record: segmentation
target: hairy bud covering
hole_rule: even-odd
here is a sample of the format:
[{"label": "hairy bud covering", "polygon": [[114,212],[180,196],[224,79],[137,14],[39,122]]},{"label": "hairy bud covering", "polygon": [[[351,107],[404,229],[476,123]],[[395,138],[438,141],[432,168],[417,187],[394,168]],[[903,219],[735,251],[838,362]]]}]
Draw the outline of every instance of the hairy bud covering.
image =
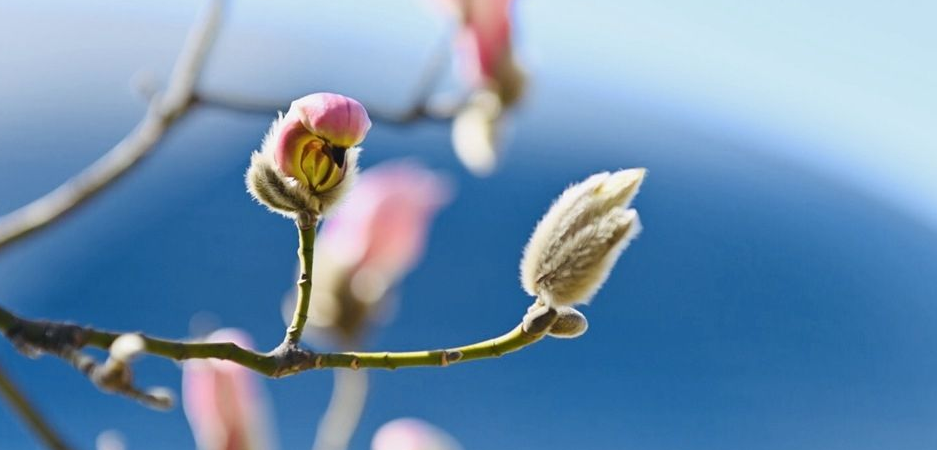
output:
[{"label": "hairy bud covering", "polygon": [[327,212],[340,199],[353,183],[353,179],[357,171],[357,159],[360,149],[355,146],[363,140],[371,124],[364,107],[355,100],[337,94],[319,93],[304,97],[293,102],[289,111],[274,121],[263,141],[261,151],[253,153],[246,177],[247,189],[257,200],[275,212],[294,218],[302,211],[316,215]]},{"label": "hairy bud covering", "polygon": [[638,190],[645,174],[645,169],[629,169],[611,173],[606,172],[594,175],[582,182],[569,187],[553,205],[537,226],[525,250],[521,265],[521,281],[526,292],[539,298],[544,304],[554,307],[588,303],[607,278],[613,265],[631,240],[639,233],[641,227],[636,210],[626,208]]},{"label": "hairy bud covering", "polygon": [[579,337],[587,331],[588,327],[588,321],[582,313],[571,307],[557,307],[558,316],[556,320],[551,326],[548,332],[550,336],[558,338],[572,338]]}]

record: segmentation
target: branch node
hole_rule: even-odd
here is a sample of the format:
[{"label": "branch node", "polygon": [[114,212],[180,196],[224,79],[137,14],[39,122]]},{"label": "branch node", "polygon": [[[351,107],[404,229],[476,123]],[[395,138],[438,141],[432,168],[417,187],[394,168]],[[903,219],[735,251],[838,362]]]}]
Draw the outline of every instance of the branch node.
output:
[{"label": "branch node", "polygon": [[447,363],[455,363],[460,361],[464,355],[461,351],[450,351],[448,350],[444,353]]}]

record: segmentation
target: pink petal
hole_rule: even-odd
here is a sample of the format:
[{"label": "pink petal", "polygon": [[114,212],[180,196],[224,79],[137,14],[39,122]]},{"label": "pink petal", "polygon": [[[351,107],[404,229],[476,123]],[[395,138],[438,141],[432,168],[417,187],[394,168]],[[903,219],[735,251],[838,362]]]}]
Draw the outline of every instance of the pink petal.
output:
[{"label": "pink petal", "polygon": [[350,266],[378,271],[392,281],[411,269],[421,256],[427,239],[430,222],[437,210],[449,201],[450,189],[444,178],[412,162],[393,162],[376,166],[363,172],[356,185],[333,217],[326,221],[320,237],[320,243],[330,254],[343,259]]},{"label": "pink petal", "polygon": [[311,133],[328,141],[333,145],[346,148],[359,144],[364,138],[371,126],[371,122],[363,105],[355,100],[342,95],[330,93],[316,93],[298,99],[291,104],[290,113],[295,112],[305,126]]},{"label": "pink petal", "polygon": [[[274,442],[269,435],[266,396],[256,374],[232,362],[210,359],[186,361],[183,365],[182,392],[184,409],[200,449],[221,450],[241,450],[271,448]],[[250,338],[243,332],[233,329],[223,329],[211,334],[205,341],[212,342],[231,342],[250,348]]]}]

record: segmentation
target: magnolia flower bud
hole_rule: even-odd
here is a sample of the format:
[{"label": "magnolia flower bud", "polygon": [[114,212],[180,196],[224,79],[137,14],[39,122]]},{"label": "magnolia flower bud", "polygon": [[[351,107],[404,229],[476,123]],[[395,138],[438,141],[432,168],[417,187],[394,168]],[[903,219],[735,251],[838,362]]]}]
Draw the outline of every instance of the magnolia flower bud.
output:
[{"label": "magnolia flower bud", "polygon": [[514,0],[445,0],[447,13],[454,16],[462,24],[454,42],[458,62],[464,76],[476,89],[483,88],[496,92],[505,107],[512,105],[518,100],[523,91],[526,76],[513,57],[511,12],[513,8]]},{"label": "magnolia flower bud", "polygon": [[491,91],[484,89],[474,93],[465,105],[457,112],[452,125],[452,142],[456,155],[467,169],[477,176],[487,176],[494,170],[500,155],[500,148],[499,143],[502,124],[502,104],[498,95]]},{"label": "magnolia flower bud", "polygon": [[[215,359],[192,359],[183,363],[182,392],[183,406],[199,450],[236,450],[273,449],[277,447],[271,429],[270,411],[265,391],[258,376],[248,369],[232,362]],[[244,332],[233,329],[221,329],[207,337],[206,342],[233,342],[245,348],[250,348],[250,339]]]},{"label": "magnolia flower bud", "polygon": [[467,169],[477,176],[488,176],[495,168],[501,156],[500,142],[506,114],[521,98],[525,90],[526,76],[514,56],[511,37],[512,31],[511,16],[514,0],[441,0],[447,14],[458,22],[459,30],[454,41],[454,54],[461,73],[471,89],[471,94],[455,113],[452,128],[452,143],[457,156]]},{"label": "magnolia flower bud", "polygon": [[338,94],[318,93],[306,96],[293,102],[287,114],[279,121],[281,127],[273,151],[277,167],[284,173],[317,192],[324,191],[332,188],[342,180],[346,168],[345,155],[347,149],[360,143],[364,138],[371,124],[363,105],[352,99]]},{"label": "magnolia flower bud", "polygon": [[[444,176],[411,161],[392,161],[377,165],[364,171],[345,201],[323,225],[317,238],[316,249],[317,260],[312,274],[313,288],[306,336],[319,337],[326,334],[346,342],[358,339],[366,326],[384,312],[394,287],[417,264],[423,253],[434,217],[439,209],[449,202],[452,188]],[[288,320],[293,309],[294,295],[289,295],[284,305],[284,314]]]},{"label": "magnolia flower bud", "polygon": [[363,105],[352,99],[338,94],[316,93],[292,102],[289,112],[275,120],[263,142],[261,151],[254,153],[247,175],[248,189],[256,199],[274,211],[293,218],[301,211],[315,214],[322,213],[339,199],[348,188],[357,169],[357,156],[360,149],[353,147],[362,141],[372,124]]},{"label": "magnolia flower bud", "polygon": [[582,313],[571,307],[560,307],[556,309],[558,314],[556,321],[550,327],[548,334],[553,337],[560,338],[573,338],[578,337],[585,333],[588,328],[588,322],[586,318]]},{"label": "magnolia flower bud", "polygon": [[628,169],[613,173],[603,172],[570,187],[562,194],[538,224],[525,250],[521,265],[521,281],[526,292],[537,297],[546,305],[554,307],[588,303],[607,278],[612,267],[628,244],[641,230],[636,210],[626,208],[638,190],[645,173],[645,169]]},{"label": "magnolia flower bud", "polygon": [[[310,135],[317,137],[338,148],[346,149],[361,144],[372,124],[364,107],[358,101],[342,95],[330,93],[317,93],[308,95],[293,102],[287,116],[295,115]],[[289,150],[280,153],[283,149],[278,149],[278,161],[283,154],[289,160]]]},{"label": "magnolia flower bud", "polygon": [[125,437],[117,430],[110,429],[102,432],[97,436],[95,443],[95,450],[126,450]]},{"label": "magnolia flower bud", "polygon": [[400,418],[387,423],[380,427],[373,437],[371,446],[372,450],[458,450],[462,448],[454,438],[440,428],[421,420],[413,418]]}]

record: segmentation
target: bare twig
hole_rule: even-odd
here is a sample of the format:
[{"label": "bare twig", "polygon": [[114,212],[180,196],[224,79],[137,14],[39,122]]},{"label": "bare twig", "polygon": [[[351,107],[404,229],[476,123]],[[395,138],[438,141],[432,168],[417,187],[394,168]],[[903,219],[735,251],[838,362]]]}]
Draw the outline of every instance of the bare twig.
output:
[{"label": "bare twig", "polygon": [[118,394],[136,400],[149,407],[159,410],[166,410],[172,408],[172,398],[165,389],[142,390],[133,384],[133,379],[129,366],[122,364],[115,364],[111,359],[101,365],[91,357],[78,350],[69,350],[59,355],[68,362],[80,372],[87,376],[92,383],[103,391]]},{"label": "bare twig", "polygon": [[66,444],[56,431],[24,395],[5,372],[2,366],[0,366],[0,391],[7,400],[12,408],[26,423],[48,448],[58,450],[67,450],[71,447]]},{"label": "bare twig", "polygon": [[[408,108],[402,111],[385,110],[372,106],[366,108],[372,121],[391,126],[399,126],[408,125],[421,120],[440,121],[450,120],[458,106],[432,107],[430,100],[445,73],[450,54],[450,38],[447,34],[439,43],[422,72]],[[203,88],[194,93],[194,100],[200,105],[249,114],[274,115],[279,111],[286,111],[289,107],[291,101],[254,98],[231,92],[213,92]]]},{"label": "bare twig", "polygon": [[226,0],[212,0],[203,19],[193,27],[177,59],[169,82],[164,94],[155,96],[151,102],[144,117],[132,131],[114,147],[90,166],[48,194],[0,218],[0,248],[25,237],[45,227],[81,205],[124,175],[152,150],[167,132],[193,105],[193,93],[211,46],[217,34]]}]

